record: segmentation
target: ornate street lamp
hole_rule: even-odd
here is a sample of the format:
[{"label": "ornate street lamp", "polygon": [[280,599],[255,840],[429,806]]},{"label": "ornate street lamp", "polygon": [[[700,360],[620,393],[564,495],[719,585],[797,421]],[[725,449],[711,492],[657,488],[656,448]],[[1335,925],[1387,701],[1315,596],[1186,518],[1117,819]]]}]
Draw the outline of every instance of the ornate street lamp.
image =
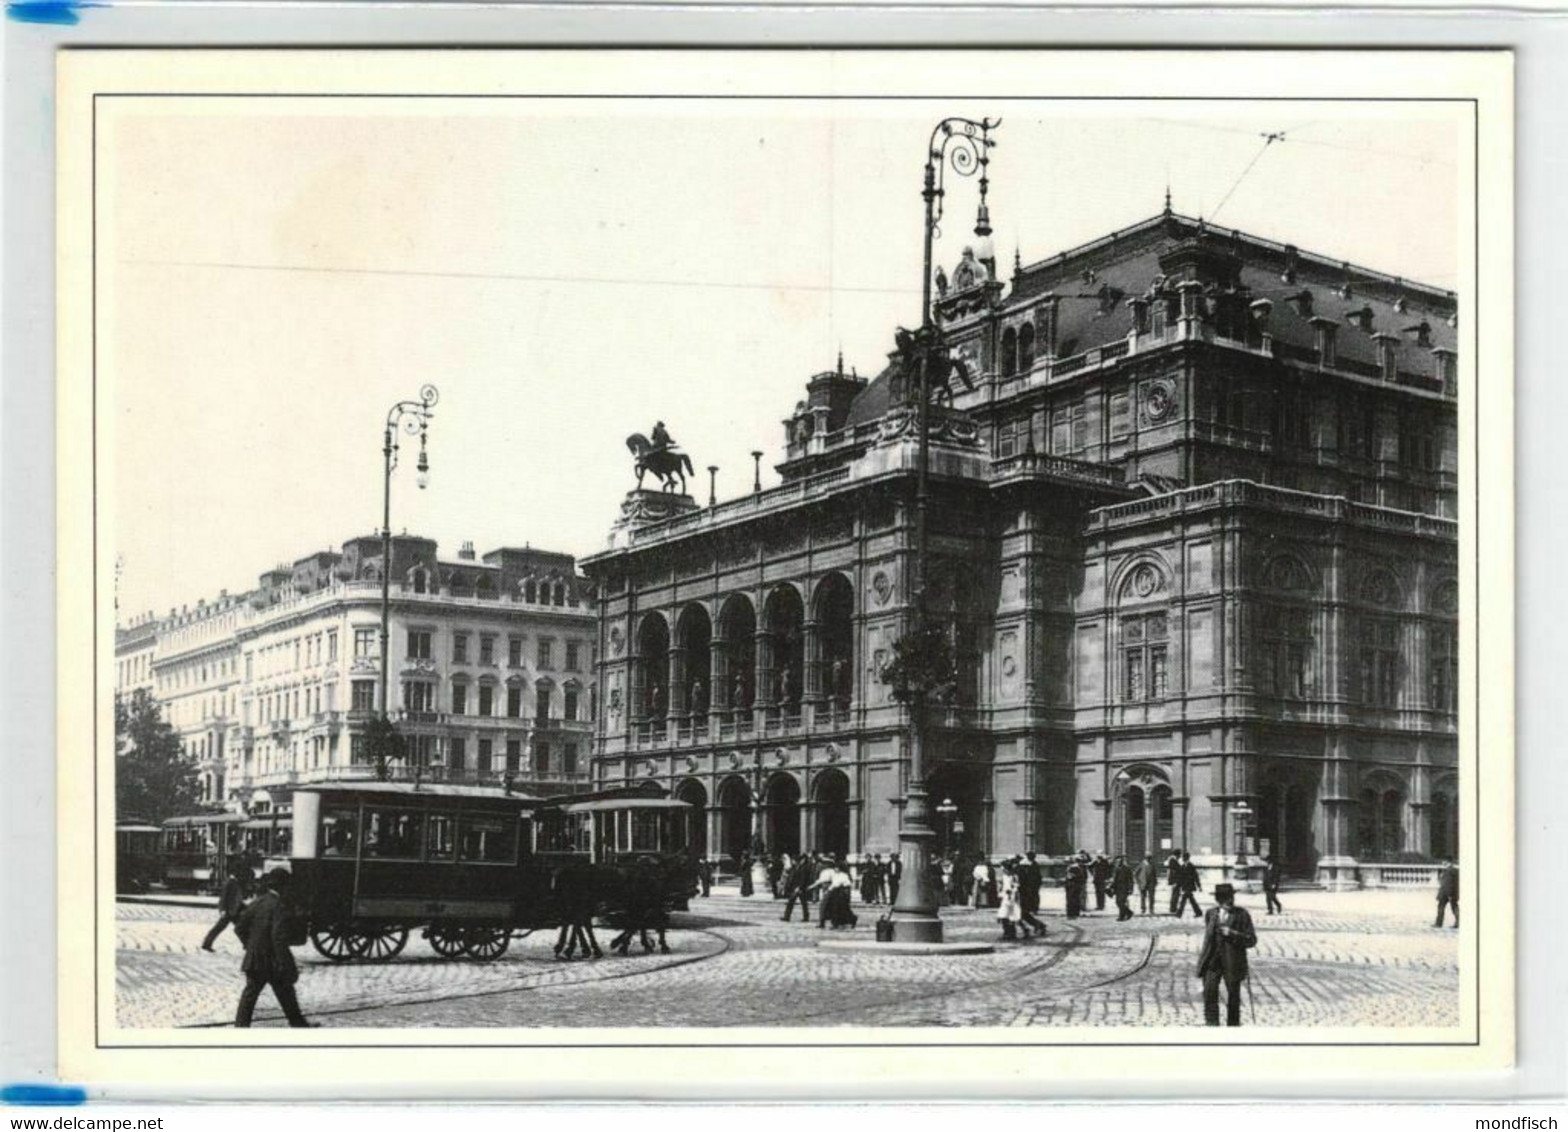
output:
[{"label": "ornate street lamp", "polygon": [[[989,135],[1001,122],[953,117],[939,121],[931,136],[924,171],[922,325],[913,337],[914,358],[907,359],[917,368],[918,429],[915,516],[916,535],[914,613],[916,643],[927,644],[928,504],[930,405],[934,375],[946,376],[953,367],[933,312],[933,244],[943,213],[947,167],[962,177],[979,173],[980,203],[975,232],[985,239],[991,230],[985,199],[988,182],[989,151],[995,144]],[[924,690],[918,690],[909,705],[909,779],[899,832],[904,878],[893,912],[893,939],[898,942],[938,943],[944,932],[929,874],[930,844],[935,838],[929,822],[924,740],[926,706]]]},{"label": "ornate street lamp", "polygon": [[384,482],[382,548],[382,584],[380,636],[381,666],[380,710],[383,722],[390,722],[389,643],[390,578],[392,565],[390,519],[390,487],[392,474],[397,466],[399,447],[397,435],[400,429],[411,436],[417,435],[419,439],[419,453],[416,465],[416,482],[421,491],[428,486],[430,468],[426,447],[428,426],[439,398],[439,390],[432,384],[426,384],[420,388],[419,401],[401,400],[388,410],[384,432]]},{"label": "ornate street lamp", "polygon": [[953,825],[958,808],[950,797],[946,797],[936,808],[937,812],[943,817],[944,825],[944,856],[950,856],[952,851]]}]

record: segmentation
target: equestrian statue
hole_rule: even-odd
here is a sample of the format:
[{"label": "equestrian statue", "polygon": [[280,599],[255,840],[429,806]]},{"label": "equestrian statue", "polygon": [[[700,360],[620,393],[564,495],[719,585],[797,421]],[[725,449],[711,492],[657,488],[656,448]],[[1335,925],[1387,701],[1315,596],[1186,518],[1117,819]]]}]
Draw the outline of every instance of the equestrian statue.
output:
[{"label": "equestrian statue", "polygon": [[634,456],[638,490],[642,488],[644,475],[651,471],[662,480],[662,491],[674,492],[678,485],[680,494],[686,494],[686,476],[695,472],[689,456],[675,450],[677,446],[661,420],[654,427],[651,440],[640,432],[628,436],[625,443]]}]

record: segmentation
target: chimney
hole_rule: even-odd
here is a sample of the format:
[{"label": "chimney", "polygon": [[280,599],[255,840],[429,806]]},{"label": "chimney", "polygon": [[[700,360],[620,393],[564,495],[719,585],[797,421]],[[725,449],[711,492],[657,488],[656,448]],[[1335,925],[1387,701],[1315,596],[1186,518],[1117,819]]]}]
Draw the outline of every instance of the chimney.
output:
[{"label": "chimney", "polygon": [[1285,260],[1281,276],[1281,281],[1287,284],[1292,284],[1296,282],[1298,262],[1298,250],[1296,246],[1287,244],[1284,249]]},{"label": "chimney", "polygon": [[460,560],[467,561],[472,561],[476,560],[476,554],[473,542],[465,540],[461,545],[458,556]]}]

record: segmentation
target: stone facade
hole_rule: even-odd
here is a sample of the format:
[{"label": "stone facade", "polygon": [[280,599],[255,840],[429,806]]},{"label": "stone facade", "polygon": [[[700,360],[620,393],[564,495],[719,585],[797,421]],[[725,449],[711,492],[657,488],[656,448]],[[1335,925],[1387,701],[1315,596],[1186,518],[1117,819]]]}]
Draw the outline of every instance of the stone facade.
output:
[{"label": "stone facade", "polygon": [[[370,777],[362,730],[380,712],[381,538],[368,536],[263,573],[255,590],[127,625],[117,633],[119,693],[133,692],[148,638],[152,641],[152,691],[200,767],[205,800],[259,814],[287,804],[290,789],[299,783]],[[496,550],[480,560],[467,544],[455,560],[440,559],[431,539],[394,537],[389,595],[390,717],[409,745],[408,759],[389,769],[395,778],[515,784],[534,793],[566,793],[586,785],[595,694],[593,605],[569,555],[524,548]]]},{"label": "stone facade", "polygon": [[[966,255],[935,307],[950,344],[974,382],[945,391],[932,413],[927,613],[947,629],[960,669],[955,697],[927,733],[932,804],[946,806],[940,842],[996,855],[1026,850],[1154,853],[1185,847],[1211,871],[1271,851],[1296,875],[1349,884],[1360,864],[1445,856],[1457,851],[1457,374],[1452,294],[1237,233],[1166,214],[996,280],[995,264]],[[906,716],[879,677],[895,642],[913,623],[915,421],[896,358],[874,381],[832,370],[813,377],[787,428],[781,487],[704,508],[684,497],[633,492],[606,550],[583,563],[599,584],[600,703],[595,781],[652,780],[708,809],[707,851],[731,858],[758,836],[768,848],[891,852],[907,777]]]}]

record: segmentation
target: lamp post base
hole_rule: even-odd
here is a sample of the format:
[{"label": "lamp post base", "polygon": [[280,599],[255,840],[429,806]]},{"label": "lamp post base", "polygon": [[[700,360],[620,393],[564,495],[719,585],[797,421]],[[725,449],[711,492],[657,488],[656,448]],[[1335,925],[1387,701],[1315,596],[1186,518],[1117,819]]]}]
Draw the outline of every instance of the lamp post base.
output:
[{"label": "lamp post base", "polygon": [[901,915],[891,919],[892,935],[891,944],[924,944],[941,943],[943,939],[943,923],[937,915]]}]

